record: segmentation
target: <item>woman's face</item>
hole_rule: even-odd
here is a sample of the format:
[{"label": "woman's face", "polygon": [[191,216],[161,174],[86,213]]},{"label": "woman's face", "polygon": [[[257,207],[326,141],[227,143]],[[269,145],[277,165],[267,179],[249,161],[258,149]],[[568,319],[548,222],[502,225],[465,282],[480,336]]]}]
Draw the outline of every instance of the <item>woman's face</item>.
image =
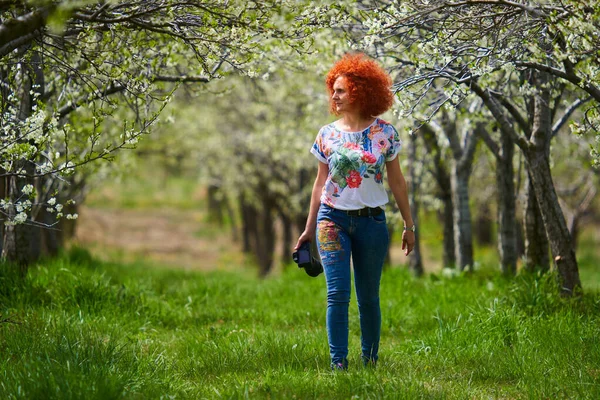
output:
[{"label": "woman's face", "polygon": [[353,106],[350,101],[348,90],[348,85],[347,78],[343,76],[339,76],[334,83],[333,88],[332,100],[334,103],[337,113],[346,113],[355,111]]}]

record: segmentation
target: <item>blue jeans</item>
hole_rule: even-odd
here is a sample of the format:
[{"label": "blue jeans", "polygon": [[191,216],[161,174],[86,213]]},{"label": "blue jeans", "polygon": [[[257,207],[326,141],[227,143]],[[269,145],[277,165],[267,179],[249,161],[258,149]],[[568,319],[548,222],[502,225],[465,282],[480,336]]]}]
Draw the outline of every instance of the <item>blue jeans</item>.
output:
[{"label": "blue jeans", "polygon": [[348,310],[351,288],[350,257],[353,263],[355,287],[359,310],[362,358],[364,363],[377,361],[381,327],[381,317],[379,291],[382,269],[389,243],[389,234],[387,230],[385,212],[375,216],[350,216],[343,211],[321,204],[317,219],[317,241],[319,252],[324,269],[327,287],[327,315],[326,320],[328,337],[332,365],[347,364],[348,346]]}]

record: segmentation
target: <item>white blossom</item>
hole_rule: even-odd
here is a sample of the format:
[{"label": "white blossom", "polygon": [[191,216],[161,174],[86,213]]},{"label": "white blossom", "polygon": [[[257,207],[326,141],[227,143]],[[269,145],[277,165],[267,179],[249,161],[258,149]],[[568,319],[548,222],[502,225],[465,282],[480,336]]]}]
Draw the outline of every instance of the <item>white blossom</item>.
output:
[{"label": "white blossom", "polygon": [[31,195],[33,192],[34,188],[32,184],[28,184],[24,186],[22,190],[22,193],[26,195]]},{"label": "white blossom", "polygon": [[1,201],[0,199],[0,208],[5,209],[3,210],[8,210],[13,204],[12,202],[2,199]]},{"label": "white blossom", "polygon": [[27,219],[27,214],[24,212],[20,212],[14,217],[14,221],[16,224],[20,224],[24,223]]}]

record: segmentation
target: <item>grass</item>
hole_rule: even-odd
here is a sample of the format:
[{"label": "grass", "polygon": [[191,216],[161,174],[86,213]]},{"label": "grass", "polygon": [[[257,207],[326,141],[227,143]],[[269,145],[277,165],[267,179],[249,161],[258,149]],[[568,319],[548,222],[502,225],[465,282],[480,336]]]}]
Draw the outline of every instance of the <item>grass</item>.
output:
[{"label": "grass", "polygon": [[[313,279],[290,267],[279,276],[260,281],[253,271],[199,273],[157,268],[139,264],[102,263],[92,258],[85,250],[75,249],[58,259],[44,262],[31,269],[25,281],[18,278],[4,265],[0,273],[0,398],[9,399],[224,398],[321,399],[344,398],[442,398],[600,398],[600,294],[590,289],[577,301],[558,297],[553,276],[521,276],[508,281],[486,266],[469,276],[413,278],[402,268],[384,271],[381,296],[383,319],[381,357],[377,370],[363,369],[359,363],[359,328],[355,300],[350,308],[350,370],[346,373],[329,372],[325,319],[325,290],[323,277]],[[582,263],[582,269],[592,269],[594,264]]]},{"label": "grass", "polygon": [[196,181],[187,177],[173,176],[167,176],[159,170],[153,176],[152,173],[158,169],[148,168],[134,171],[112,182],[105,182],[90,193],[85,203],[88,206],[97,208],[144,209],[173,208],[187,210],[205,209],[205,195],[202,186]]}]

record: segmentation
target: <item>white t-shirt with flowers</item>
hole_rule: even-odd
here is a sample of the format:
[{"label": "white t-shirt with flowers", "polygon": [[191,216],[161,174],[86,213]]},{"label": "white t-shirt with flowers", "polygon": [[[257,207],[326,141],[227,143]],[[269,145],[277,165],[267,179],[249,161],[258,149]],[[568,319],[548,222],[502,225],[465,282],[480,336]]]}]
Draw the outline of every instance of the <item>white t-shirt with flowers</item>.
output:
[{"label": "white t-shirt with flowers", "polygon": [[383,207],[388,201],[388,196],[383,185],[385,163],[394,159],[397,155],[402,145],[397,131],[391,124],[377,117],[370,126],[359,132],[348,132],[339,130],[333,122],[321,128],[311,149],[311,153],[320,161],[329,165],[329,173],[320,198],[321,202],[337,209],[344,210],[353,210],[368,207]]}]

